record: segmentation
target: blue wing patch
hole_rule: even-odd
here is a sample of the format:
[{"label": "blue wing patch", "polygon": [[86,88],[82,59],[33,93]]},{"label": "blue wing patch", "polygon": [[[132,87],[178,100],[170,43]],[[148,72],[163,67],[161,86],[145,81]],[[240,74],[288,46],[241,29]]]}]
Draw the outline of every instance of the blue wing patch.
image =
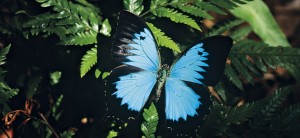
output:
[{"label": "blue wing patch", "polygon": [[200,80],[205,78],[199,73],[206,71],[202,68],[210,66],[204,62],[208,59],[205,57],[209,55],[209,53],[205,52],[203,48],[202,49],[203,43],[201,43],[196,45],[191,48],[183,55],[178,59],[174,63],[170,70],[170,74],[166,81],[165,87],[166,95],[166,104],[165,111],[167,119],[173,120],[174,121],[178,121],[179,117],[185,119],[186,121],[187,115],[193,116],[197,114],[196,110],[197,110],[202,103],[198,100],[201,97],[195,93],[191,88],[186,85],[184,81],[200,84],[203,84]]},{"label": "blue wing patch", "polygon": [[195,83],[200,84],[202,84],[201,79],[205,79],[204,78],[199,72],[205,72],[204,68],[202,67],[208,67],[209,65],[204,62],[208,59],[205,57],[209,55],[209,53],[205,52],[203,48],[202,49],[203,43],[201,43],[194,46],[185,53],[182,57],[175,61],[174,65],[171,68],[170,73],[170,77],[172,78],[176,78],[181,80]]},{"label": "blue wing patch", "polygon": [[135,33],[134,35],[133,42],[135,42],[135,43],[128,44],[129,47],[130,45],[133,49],[127,51],[133,54],[134,55],[128,56],[127,55],[128,62],[124,62],[124,64],[125,64],[140,68],[147,71],[153,71],[157,72],[158,68],[159,70],[160,63],[158,55],[157,47],[155,43],[155,41],[152,35],[148,29],[144,27],[144,31],[138,34],[139,33]]},{"label": "blue wing patch", "polygon": [[157,78],[157,72],[160,67],[160,63],[159,54],[157,48],[156,42],[153,36],[150,31],[145,24],[141,24],[135,25],[128,21],[132,18],[137,18],[126,12],[125,14],[120,14],[120,18],[125,18],[122,20],[120,20],[120,24],[119,29],[116,33],[113,44],[116,50],[114,51],[117,56],[121,57],[122,65],[128,65],[126,66],[122,66],[130,70],[131,68],[135,68],[139,70],[139,72],[132,73],[119,77],[119,81],[115,82],[116,87],[117,91],[112,94],[122,99],[121,105],[128,104],[128,109],[136,111],[140,111],[145,104],[148,99],[151,92],[156,82]]},{"label": "blue wing patch", "polygon": [[170,120],[177,121],[180,119],[178,118],[182,118],[185,120],[187,119],[187,115],[188,115],[192,116],[197,115],[196,109],[201,105],[201,102],[199,102],[200,96],[198,95],[189,87],[182,81],[176,78],[173,78],[169,77],[166,82],[165,86],[166,96],[166,106],[165,108],[166,118]]},{"label": "blue wing patch", "polygon": [[142,72],[135,73],[131,73],[127,75],[119,77],[120,80],[116,82],[116,87],[117,91],[112,94],[117,96],[117,98],[122,98],[122,100],[121,105],[126,104],[124,103],[128,104],[128,109],[136,111],[140,111],[142,107],[143,107],[149,96],[156,82],[157,74],[155,73],[150,72],[146,71],[142,71]]}]

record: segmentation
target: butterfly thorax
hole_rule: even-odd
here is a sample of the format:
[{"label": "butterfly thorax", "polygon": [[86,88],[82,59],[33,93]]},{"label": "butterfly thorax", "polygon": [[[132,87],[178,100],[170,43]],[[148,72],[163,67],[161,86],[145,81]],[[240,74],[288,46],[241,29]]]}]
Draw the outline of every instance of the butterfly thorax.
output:
[{"label": "butterfly thorax", "polygon": [[163,87],[165,82],[166,82],[166,80],[169,74],[169,66],[166,64],[164,64],[160,70],[158,72],[157,87],[155,94],[155,101],[157,102],[159,100],[161,93]]}]

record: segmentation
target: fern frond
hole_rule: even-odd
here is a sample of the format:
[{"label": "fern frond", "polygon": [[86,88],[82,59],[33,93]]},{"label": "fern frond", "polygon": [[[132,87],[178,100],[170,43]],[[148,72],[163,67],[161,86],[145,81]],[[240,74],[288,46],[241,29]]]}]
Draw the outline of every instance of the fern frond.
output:
[{"label": "fern frond", "polygon": [[200,31],[201,31],[200,27],[198,25],[195,20],[186,15],[184,15],[181,13],[173,9],[169,8],[160,7],[158,8],[157,8],[151,11],[155,16],[160,17],[164,17],[168,18],[173,21],[177,23],[182,23],[187,25]]},{"label": "fern frond", "polygon": [[226,64],[224,72],[225,75],[229,80],[230,81],[236,86],[240,89],[243,90],[242,82],[241,81],[238,75],[235,71],[231,65]]},{"label": "fern frond", "polygon": [[220,7],[221,7],[225,9],[231,9],[238,6],[238,5],[230,0],[211,0],[211,2],[219,6]]},{"label": "fern frond", "polygon": [[291,87],[282,87],[284,88],[280,88],[275,91],[272,96],[268,97],[266,100],[255,113],[254,118],[254,125],[251,127],[256,128],[267,125],[271,123],[270,121],[276,117],[276,114],[280,112],[283,106],[283,102],[287,99],[286,98],[291,91]]},{"label": "fern frond", "polygon": [[[235,85],[239,88],[241,88],[241,84],[235,79],[240,78],[244,79],[253,84],[253,75],[260,76],[262,72],[266,72],[268,67],[274,69],[278,67],[286,68],[297,80],[300,80],[300,70],[297,69],[300,68],[300,49],[295,48],[279,47],[271,47],[266,44],[249,40],[243,40],[236,43],[233,47],[229,55],[229,59],[231,60],[231,65],[235,70],[232,69],[228,67],[225,68],[225,74],[233,83]],[[238,73],[234,73],[236,69]]]},{"label": "fern frond", "polygon": [[248,120],[248,119],[253,117],[254,113],[255,112],[253,112],[256,107],[257,103],[255,102],[250,102],[252,103],[247,103],[238,107],[232,107],[228,109],[227,110],[224,117],[225,122],[229,124],[240,124],[240,123]]},{"label": "fern frond", "polygon": [[[52,7],[52,11],[51,11],[38,15],[34,18],[26,22],[23,26],[24,28],[28,28],[31,30],[28,32],[23,33],[26,37],[29,33],[32,35],[37,35],[41,33],[46,33],[47,35],[54,34],[58,35],[61,40],[66,42],[60,42],[60,44],[84,45],[96,43],[97,41],[96,36],[97,38],[98,29],[101,22],[101,17],[97,15],[99,14],[99,10],[91,4],[86,1],[82,0],[75,3],[70,2],[72,1],[62,0],[35,0],[41,4],[41,7]],[[79,39],[84,41],[75,40],[75,41],[71,39]],[[88,34],[88,39],[86,39]]]},{"label": "fern frond", "polygon": [[231,54],[228,58],[230,59],[232,63],[231,65],[238,71],[239,75],[240,75],[247,81],[252,84],[254,84],[254,82],[253,78],[250,73],[248,69],[245,67],[244,66],[241,61],[238,57],[233,57]]},{"label": "fern frond", "polygon": [[213,17],[207,13],[207,11],[201,9],[193,5],[186,3],[181,3],[177,2],[179,3],[175,3],[170,6],[172,6],[181,10],[182,11],[195,16],[198,17],[202,17],[208,19],[213,19]]},{"label": "fern frond", "polygon": [[92,66],[94,66],[97,62],[97,49],[98,48],[94,47],[89,50],[87,52],[82,58],[81,60],[82,60],[80,68],[80,74],[81,78],[90,70]]},{"label": "fern frond", "polygon": [[219,35],[225,32],[226,31],[230,30],[230,29],[243,23],[244,21],[237,19],[236,20],[230,21],[220,26],[215,27],[208,33],[207,33],[205,37],[211,37],[209,36]]},{"label": "fern frond", "polygon": [[[276,67],[280,67],[285,68],[290,71],[290,72],[295,78],[299,80],[300,78],[300,71],[296,68],[300,68],[300,49],[295,48],[279,47],[271,47],[266,44],[249,40],[243,40],[234,45],[231,52],[230,53],[231,59],[240,59],[240,61],[234,60],[233,65],[236,64],[240,64],[242,63],[237,63],[239,62],[243,62],[242,64],[246,65],[250,70],[251,71],[257,73],[257,69],[256,71],[255,68],[259,69],[262,72],[266,72],[267,68],[271,68],[275,69]],[[244,59],[247,58],[247,60]],[[247,76],[242,76],[245,77]]]},{"label": "fern frond", "polygon": [[70,35],[64,40],[57,44],[68,45],[80,45],[80,46],[84,45],[93,44],[97,42],[97,38],[94,36],[97,36],[94,31],[88,31],[84,32],[80,32],[73,35]]},{"label": "fern frond", "polygon": [[9,45],[4,48],[0,50],[0,65],[1,65],[5,64],[6,56],[8,53],[10,49],[11,45]]},{"label": "fern frond", "polygon": [[209,2],[199,1],[195,1],[195,5],[202,9],[207,10],[205,11],[210,11],[220,14],[226,15],[226,12],[225,12],[221,9]]},{"label": "fern frond", "polygon": [[245,27],[244,27],[237,30],[233,32],[231,32],[229,36],[233,39],[233,40],[238,41],[245,39],[245,37],[246,37],[252,32],[252,28],[249,26]]},{"label": "fern frond", "polygon": [[300,103],[295,103],[297,104],[291,105],[285,108],[279,116],[273,119],[271,126],[271,129],[280,129],[282,130],[291,128],[295,120],[300,117]]},{"label": "fern frond", "polygon": [[149,108],[150,109],[144,109],[143,116],[144,120],[142,124],[141,125],[141,129],[144,134],[145,137],[148,138],[153,138],[155,137],[154,133],[155,133],[157,128],[159,117],[155,106],[152,102],[151,105]]},{"label": "fern frond", "polygon": [[158,44],[161,46],[163,46],[171,49],[175,51],[180,53],[181,51],[177,44],[169,37],[165,35],[165,33],[161,31],[161,30],[157,28],[151,23],[147,22],[147,24],[151,30],[154,35],[155,39],[156,39]]},{"label": "fern frond", "polygon": [[124,7],[129,11],[136,14],[137,15],[138,15],[143,11],[144,7],[142,4],[143,2],[143,0],[123,0]]},{"label": "fern frond", "polygon": [[102,24],[100,32],[101,33],[106,36],[110,36],[111,34],[110,35],[112,28],[111,30],[111,26],[108,19],[105,19]]}]

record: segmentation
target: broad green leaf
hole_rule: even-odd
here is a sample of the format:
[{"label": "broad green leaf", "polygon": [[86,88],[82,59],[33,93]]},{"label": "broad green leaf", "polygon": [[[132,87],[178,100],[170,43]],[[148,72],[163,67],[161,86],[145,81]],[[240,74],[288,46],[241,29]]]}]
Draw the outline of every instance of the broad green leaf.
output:
[{"label": "broad green leaf", "polygon": [[101,33],[106,36],[110,36],[112,34],[110,34],[112,29],[111,28],[110,24],[108,20],[109,19],[105,19],[103,23],[102,22],[102,26],[100,32]]},{"label": "broad green leaf", "polygon": [[165,35],[165,33],[161,31],[161,30],[157,28],[151,23],[147,22],[147,24],[151,30],[154,35],[155,39],[156,39],[158,44],[160,45],[158,46],[164,46],[173,50],[180,53],[181,51],[177,44],[169,37]]},{"label": "broad green leaf", "polygon": [[123,2],[125,9],[126,9],[131,12],[137,15],[138,15],[142,12],[144,8],[143,4],[143,0],[123,0]]},{"label": "broad green leaf", "polygon": [[51,85],[55,85],[55,84],[59,83],[59,81],[61,77],[62,72],[60,71],[56,71],[51,73],[50,74],[50,81]]},{"label": "broad green leaf", "polygon": [[98,48],[94,47],[89,50],[87,52],[82,58],[81,60],[82,60],[80,68],[80,74],[81,78],[90,70],[92,66],[94,66],[97,62],[97,49]]},{"label": "broad green leaf", "polygon": [[161,7],[160,7],[158,8],[157,8],[151,11],[155,16],[160,17],[164,17],[168,18],[173,21],[177,23],[182,23],[187,25],[200,31],[201,31],[200,27],[198,25],[195,20],[186,15],[184,15],[181,13],[173,9]]},{"label": "broad green leaf", "polygon": [[276,22],[267,6],[263,1],[259,0],[255,0],[253,1],[248,3],[244,5],[240,5],[236,8],[229,11],[237,17],[242,19],[248,22],[253,29],[254,32],[266,43],[272,46],[290,46],[285,36]]}]

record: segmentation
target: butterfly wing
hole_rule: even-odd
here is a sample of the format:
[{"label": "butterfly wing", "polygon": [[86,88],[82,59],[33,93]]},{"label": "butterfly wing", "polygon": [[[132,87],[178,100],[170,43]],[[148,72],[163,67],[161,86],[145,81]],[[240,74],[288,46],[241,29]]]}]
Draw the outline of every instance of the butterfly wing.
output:
[{"label": "butterfly wing", "polygon": [[218,36],[210,37],[203,40],[183,53],[182,56],[177,59],[171,67],[169,76],[166,81],[165,87],[166,95],[166,105],[165,110],[166,114],[166,118],[177,122],[180,117],[186,120],[187,116],[193,116],[197,114],[196,109],[202,104],[199,100],[200,96],[194,92],[191,88],[187,86],[186,82],[196,83],[194,84],[214,85],[218,82],[222,75],[224,70],[225,62],[232,45],[232,39],[228,37]]},{"label": "butterfly wing", "polygon": [[119,19],[118,26],[113,39],[113,45],[112,49],[113,53],[113,58],[119,66],[115,69],[121,68],[124,70],[129,71],[129,74],[125,75],[119,77],[119,81],[115,82],[117,91],[112,94],[119,98],[123,98],[121,104],[128,104],[128,109],[136,111],[140,111],[148,99],[151,92],[156,82],[157,76],[157,72],[160,66],[160,61],[159,54],[156,42],[150,30],[143,20],[139,17],[129,12],[125,11],[121,11],[119,15]]}]

